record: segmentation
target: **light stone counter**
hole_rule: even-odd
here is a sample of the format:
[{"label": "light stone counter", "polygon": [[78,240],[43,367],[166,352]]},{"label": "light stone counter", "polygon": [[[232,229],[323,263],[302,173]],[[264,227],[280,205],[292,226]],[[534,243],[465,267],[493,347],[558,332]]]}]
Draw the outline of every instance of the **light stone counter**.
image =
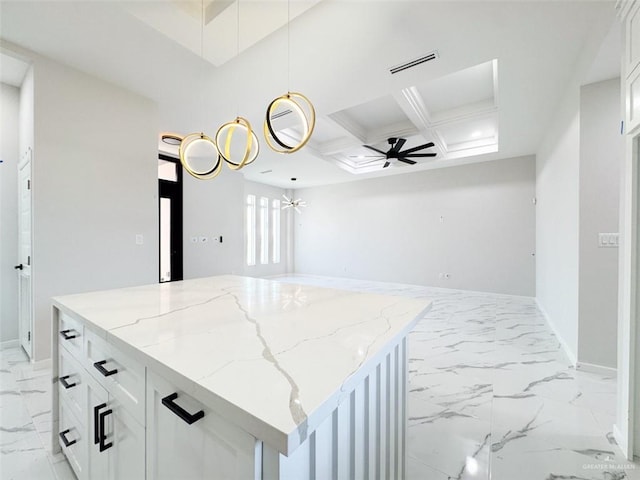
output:
[{"label": "light stone counter", "polygon": [[179,384],[184,390],[210,402],[219,413],[284,455],[289,455],[335,410],[337,406],[389,353],[389,345],[398,345],[432,304],[428,300],[339,290],[282,283],[277,281],[233,276],[219,276],[178,282],[58,297],[53,302],[55,307],[84,320],[90,329],[147,366]]}]

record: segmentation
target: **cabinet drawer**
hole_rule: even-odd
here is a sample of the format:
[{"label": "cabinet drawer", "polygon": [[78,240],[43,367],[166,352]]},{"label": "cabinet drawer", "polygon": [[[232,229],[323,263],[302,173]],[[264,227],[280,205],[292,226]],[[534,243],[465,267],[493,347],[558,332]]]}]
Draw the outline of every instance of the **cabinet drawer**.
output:
[{"label": "cabinet drawer", "polygon": [[86,368],[97,381],[117,400],[119,404],[126,408],[139,424],[144,425],[145,407],[145,370],[142,365],[88,329],[85,333],[85,356]]},{"label": "cabinet drawer", "polygon": [[85,415],[83,407],[86,400],[86,391],[84,373],[84,368],[70,353],[63,345],[59,350],[59,359],[58,370],[59,374],[58,385],[59,394],[60,398],[64,399],[69,407],[77,418],[83,419]]},{"label": "cabinet drawer", "polygon": [[71,409],[63,397],[60,397],[59,408],[59,433],[58,438],[60,445],[72,468],[77,478],[82,479],[87,477],[87,463],[88,447],[86,435],[86,430],[71,411]]},{"label": "cabinet drawer", "polygon": [[59,344],[64,346],[70,353],[78,359],[82,358],[83,348],[83,343],[84,327],[82,323],[74,318],[65,313],[61,312],[59,314],[59,325],[58,340]]}]

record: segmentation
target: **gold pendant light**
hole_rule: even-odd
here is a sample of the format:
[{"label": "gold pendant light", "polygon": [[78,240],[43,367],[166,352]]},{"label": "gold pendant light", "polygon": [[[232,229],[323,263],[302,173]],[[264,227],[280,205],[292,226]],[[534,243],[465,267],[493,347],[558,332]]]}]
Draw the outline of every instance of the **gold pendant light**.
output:
[{"label": "gold pendant light", "polygon": [[[202,132],[188,134],[182,138],[179,147],[179,154],[180,162],[188,173],[197,179],[204,180],[214,178],[221,172],[222,162],[217,148],[213,140]],[[201,38],[200,53],[201,59],[204,63],[203,47],[204,13],[204,0],[201,0]],[[204,109],[204,101],[201,99],[202,108]],[[203,66],[203,80],[204,78],[204,64]]]},{"label": "gold pendant light", "polygon": [[[238,115],[235,120],[226,123],[221,126],[216,133],[215,142],[219,155],[228,165],[233,170],[239,170],[246,165],[250,164],[257,158],[259,151],[259,144],[258,139],[247,119]],[[240,0],[237,0],[237,57],[240,53],[239,45],[240,29]],[[238,144],[243,145],[245,149],[233,147]]]},{"label": "gold pendant light", "polygon": [[[300,93],[288,91],[287,93],[273,100],[267,108],[263,128],[263,132],[268,146],[274,151],[278,153],[287,154],[296,152],[306,145],[310,138],[315,126],[316,115],[313,105],[309,99],[304,95]],[[273,120],[287,116],[292,113],[295,113],[302,131],[299,139],[289,134],[287,139],[282,139],[282,133],[279,135],[273,124]],[[288,75],[290,75],[290,0],[287,1],[287,65]]]},{"label": "gold pendant light", "polygon": [[[218,129],[215,142],[218,148],[219,155],[227,162],[229,167],[233,170],[238,170],[251,163],[256,159],[259,152],[259,145],[257,137],[253,131],[248,120],[242,117],[237,117],[234,121],[225,123]],[[234,154],[232,150],[232,145],[234,142],[234,135],[244,135],[245,139],[244,146],[244,152],[240,161],[234,160]]]},{"label": "gold pendant light", "polygon": [[[203,133],[193,133],[184,137],[179,147],[179,156],[181,163],[187,172],[197,179],[204,180],[214,178],[221,172],[222,164],[218,151],[212,139]],[[215,161],[211,162],[212,157]]]}]

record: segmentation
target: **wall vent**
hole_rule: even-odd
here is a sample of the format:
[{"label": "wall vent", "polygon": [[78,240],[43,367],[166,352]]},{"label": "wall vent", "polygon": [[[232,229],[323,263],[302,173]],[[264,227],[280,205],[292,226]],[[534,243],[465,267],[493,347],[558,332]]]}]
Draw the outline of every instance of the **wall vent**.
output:
[{"label": "wall vent", "polygon": [[439,56],[437,51],[434,51],[415,59],[400,65],[395,66],[389,69],[391,74],[395,74],[416,66],[435,59],[440,57]]}]

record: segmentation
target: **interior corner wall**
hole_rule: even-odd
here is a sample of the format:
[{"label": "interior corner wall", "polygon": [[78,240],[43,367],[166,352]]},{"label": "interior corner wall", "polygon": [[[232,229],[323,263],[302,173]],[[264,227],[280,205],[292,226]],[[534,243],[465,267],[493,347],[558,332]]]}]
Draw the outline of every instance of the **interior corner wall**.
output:
[{"label": "interior corner wall", "polygon": [[[185,173],[183,190],[184,274],[185,279],[224,274],[233,274],[259,277],[282,274],[288,272],[287,251],[289,244],[286,240],[286,214],[281,215],[281,260],[279,264],[272,264],[247,266],[245,260],[245,198],[247,194],[255,194],[257,198],[264,196],[270,199],[280,199],[285,190],[279,188],[245,180],[242,173],[233,171],[225,167],[220,175],[213,180],[202,182]],[[222,236],[222,243],[216,240]],[[202,238],[208,239],[202,243]]]},{"label": "interior corner wall", "polygon": [[17,276],[13,267],[17,263],[18,255],[18,214],[17,169],[19,161],[19,109],[20,89],[0,82],[0,259],[0,345],[4,343],[18,339],[18,285]]},{"label": "interior corner wall", "polygon": [[[532,201],[535,193],[535,158],[528,156],[462,166],[414,172],[407,168],[407,174],[297,190],[294,195],[306,201],[308,206],[301,215],[295,215],[295,273],[313,274],[424,285],[530,296],[535,294],[534,252],[535,248],[535,207]],[[442,278],[441,274],[448,274],[449,278]]]},{"label": "interior corner wall", "polygon": [[618,248],[600,248],[598,244],[598,233],[614,233],[619,231],[620,174],[623,157],[624,139],[620,132],[620,79],[616,78],[580,87],[580,177],[579,194],[580,202],[579,233],[580,237],[579,256],[579,296],[578,363],[616,368],[617,356],[618,261]]},{"label": "interior corner wall", "polygon": [[579,89],[571,87],[567,92],[550,124],[536,159],[536,295],[538,302],[572,362],[576,362],[578,345],[578,314],[579,182],[580,123],[579,118],[580,99]]},{"label": "interior corner wall", "polygon": [[[39,361],[50,357],[51,335],[51,296],[152,283],[157,282],[158,272],[157,122],[157,107],[152,101],[108,83],[34,54],[34,141],[32,173],[33,239],[33,292],[34,310],[33,361]],[[136,245],[136,234],[143,234],[143,245]]]},{"label": "interior corner wall", "polygon": [[[243,175],[224,166],[219,176],[212,180],[204,181],[196,179],[185,172],[183,176],[183,242],[184,248],[183,257],[184,279],[188,279],[223,274],[241,274],[243,265],[244,227],[243,192]],[[222,244],[214,240],[221,236],[224,238]],[[203,237],[207,238],[206,242],[200,241]]]}]

